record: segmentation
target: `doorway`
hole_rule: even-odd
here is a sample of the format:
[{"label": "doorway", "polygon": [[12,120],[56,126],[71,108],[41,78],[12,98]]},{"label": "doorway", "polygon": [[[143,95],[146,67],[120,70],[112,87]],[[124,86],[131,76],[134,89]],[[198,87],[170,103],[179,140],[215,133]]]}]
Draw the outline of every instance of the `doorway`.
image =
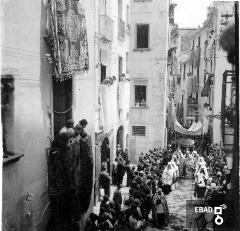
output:
[{"label": "doorway", "polygon": [[117,135],[117,149],[119,146],[122,150],[123,148],[123,138],[124,128],[125,127],[121,126],[118,128]]},{"label": "doorway", "polygon": [[61,128],[65,126],[67,120],[71,118],[72,118],[72,78],[67,79],[67,80],[60,82],[53,79],[53,101],[54,121],[54,136],[56,136],[59,132]]},{"label": "doorway", "polygon": [[110,152],[109,141],[107,137],[105,138],[104,139],[101,146],[101,165],[103,162],[107,162],[108,172],[109,174],[110,172]]}]

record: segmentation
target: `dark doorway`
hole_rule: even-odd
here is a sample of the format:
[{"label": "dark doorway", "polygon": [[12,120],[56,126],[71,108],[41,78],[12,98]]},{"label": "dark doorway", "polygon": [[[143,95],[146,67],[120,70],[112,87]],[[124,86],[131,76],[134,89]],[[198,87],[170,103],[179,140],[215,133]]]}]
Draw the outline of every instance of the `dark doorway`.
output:
[{"label": "dark doorway", "polygon": [[121,126],[118,128],[117,135],[117,146],[121,146],[119,147],[123,149],[123,138],[124,128],[125,127]]},{"label": "dark doorway", "polygon": [[7,154],[12,155],[14,150],[14,138],[13,140],[14,134],[14,80],[12,76],[10,75],[5,75],[1,76],[1,112],[2,132],[2,140],[3,152],[6,156]]},{"label": "dark doorway", "polygon": [[108,138],[105,138],[102,143],[101,148],[101,164],[106,161],[108,166],[108,173],[110,169],[110,151],[109,142]]},{"label": "dark doorway", "polygon": [[54,135],[56,136],[59,132],[61,128],[65,126],[66,122],[68,119],[72,118],[72,78],[71,78],[64,81],[60,82],[53,79],[53,100],[54,120]]}]

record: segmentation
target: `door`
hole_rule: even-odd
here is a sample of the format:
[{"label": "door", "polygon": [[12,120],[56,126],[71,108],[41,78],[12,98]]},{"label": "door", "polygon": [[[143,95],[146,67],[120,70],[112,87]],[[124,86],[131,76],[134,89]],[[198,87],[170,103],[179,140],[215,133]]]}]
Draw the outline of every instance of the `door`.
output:
[{"label": "door", "polygon": [[71,118],[72,118],[72,80],[70,77],[70,79],[60,82],[53,79],[53,100],[54,120],[54,136],[56,136],[59,132],[62,127],[65,126],[67,120]]}]

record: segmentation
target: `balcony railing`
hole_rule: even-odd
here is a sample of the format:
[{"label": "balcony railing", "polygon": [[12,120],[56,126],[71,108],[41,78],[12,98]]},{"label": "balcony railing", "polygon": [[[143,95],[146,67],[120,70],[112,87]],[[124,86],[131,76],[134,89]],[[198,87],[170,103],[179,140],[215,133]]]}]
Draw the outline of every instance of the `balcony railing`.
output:
[{"label": "balcony railing", "polygon": [[101,15],[100,18],[100,34],[103,39],[111,42],[113,39],[113,20],[109,18],[109,17],[105,15]]},{"label": "balcony railing", "polygon": [[125,23],[122,19],[118,19],[118,37],[119,37],[123,39],[125,38]]}]

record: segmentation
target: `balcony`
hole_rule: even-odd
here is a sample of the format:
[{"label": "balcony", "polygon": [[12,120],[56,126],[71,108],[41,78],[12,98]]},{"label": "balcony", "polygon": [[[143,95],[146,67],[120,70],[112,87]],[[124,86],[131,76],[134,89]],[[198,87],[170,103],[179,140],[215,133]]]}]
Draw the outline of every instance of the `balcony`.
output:
[{"label": "balcony", "polygon": [[125,39],[125,23],[122,19],[118,19],[118,37],[121,39]]},{"label": "balcony", "polygon": [[100,18],[100,35],[102,38],[103,39],[110,42],[113,40],[113,20],[109,18],[109,17],[105,15],[101,15]]}]

